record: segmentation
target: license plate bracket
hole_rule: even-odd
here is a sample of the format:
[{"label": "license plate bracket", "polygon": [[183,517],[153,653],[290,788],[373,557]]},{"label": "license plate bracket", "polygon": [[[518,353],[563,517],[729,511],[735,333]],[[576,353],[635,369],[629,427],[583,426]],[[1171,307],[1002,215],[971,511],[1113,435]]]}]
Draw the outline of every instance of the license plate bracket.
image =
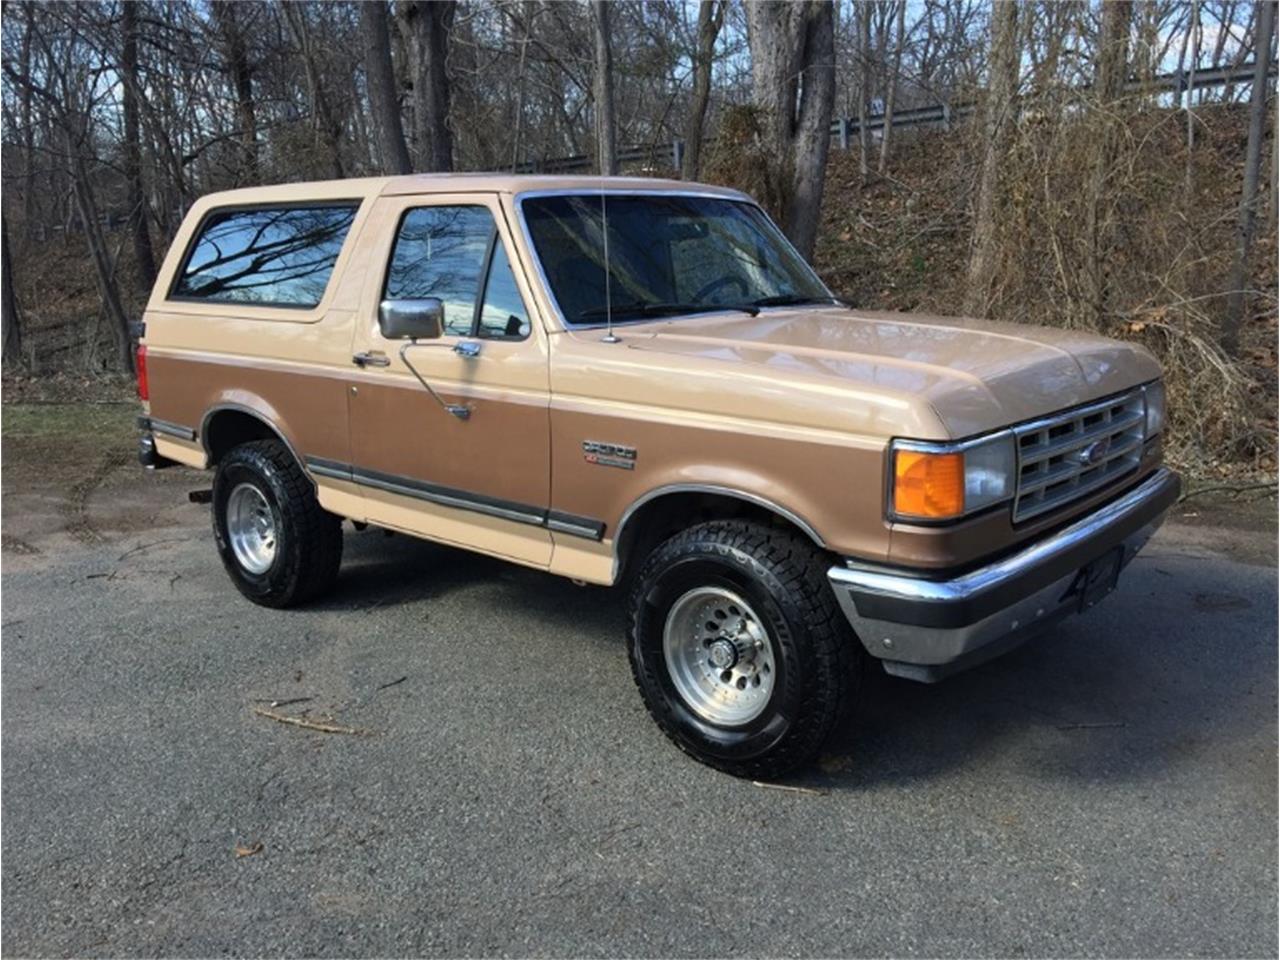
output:
[{"label": "license plate bracket", "polygon": [[1123,562],[1124,546],[1118,546],[1082,567],[1077,577],[1075,590],[1078,600],[1078,610],[1083,611],[1095,605],[1115,589]]}]

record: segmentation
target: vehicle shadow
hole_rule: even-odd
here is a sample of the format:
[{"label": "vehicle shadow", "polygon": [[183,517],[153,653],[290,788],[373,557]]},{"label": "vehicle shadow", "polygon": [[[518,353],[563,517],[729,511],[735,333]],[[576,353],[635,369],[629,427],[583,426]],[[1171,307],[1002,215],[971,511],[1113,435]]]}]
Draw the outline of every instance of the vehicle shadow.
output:
[{"label": "vehicle shadow", "polygon": [[[931,686],[894,678],[871,661],[846,725],[833,735],[817,765],[785,782],[826,790],[860,790],[928,782],[954,768],[992,761],[1020,766],[1033,778],[1119,781],[1156,777],[1202,750],[1238,750],[1249,735],[1274,727],[1277,659],[1275,570],[1269,567],[1246,567],[1158,549],[1142,556],[1126,571],[1119,590],[1096,609],[1066,622],[1005,656]],[[335,595],[314,608],[339,612],[414,603],[462,591],[476,591],[478,602],[515,611],[599,648],[621,651],[625,629],[625,599],[620,588],[581,588],[564,579],[488,557],[411,538],[369,531],[347,539],[348,554]],[[615,700],[602,692],[601,709],[610,709]]]},{"label": "vehicle shadow", "polygon": [[[403,535],[389,535],[373,528],[353,535],[349,531],[344,542],[344,560],[338,582],[332,595],[309,605],[309,609],[334,612],[364,610],[424,602],[460,591],[484,592],[486,603],[504,602],[530,616],[593,636],[612,646],[621,644],[625,622],[622,595],[618,588],[582,587],[564,578],[488,556]],[[495,589],[506,595],[495,599]]]},{"label": "vehicle shadow", "polygon": [[924,685],[869,671],[850,723],[833,737],[817,769],[793,782],[821,788],[863,790],[880,785],[903,785],[934,779],[952,767],[984,763],[999,754],[1002,766],[1021,766],[1032,778],[1086,781],[1134,781],[1162,776],[1200,751],[1250,752],[1249,737],[1273,730],[1277,661],[1275,569],[1268,567],[1231,567],[1211,560],[1151,552],[1128,569],[1117,592],[1088,614],[1072,618],[1008,655],[934,685]]}]

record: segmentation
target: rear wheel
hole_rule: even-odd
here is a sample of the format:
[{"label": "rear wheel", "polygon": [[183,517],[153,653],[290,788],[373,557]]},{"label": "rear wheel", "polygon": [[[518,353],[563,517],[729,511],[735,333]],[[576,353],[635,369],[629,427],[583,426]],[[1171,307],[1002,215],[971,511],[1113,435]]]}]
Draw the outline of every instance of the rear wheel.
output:
[{"label": "rear wheel", "polygon": [[827,580],[824,556],[800,535],[748,521],[715,521],[690,528],[657,547],[643,565],[632,591],[629,648],[634,677],[650,714],[677,745],[704,763],[740,776],[774,778],[813,759],[850,701],[861,662]]},{"label": "rear wheel", "polygon": [[267,607],[286,607],[299,604],[330,591],[342,560],[341,519],[321,509],[312,484],[284,443],[271,439],[242,444],[229,452],[219,464],[214,483],[212,503],[215,540],[224,565],[239,591],[254,602]]}]

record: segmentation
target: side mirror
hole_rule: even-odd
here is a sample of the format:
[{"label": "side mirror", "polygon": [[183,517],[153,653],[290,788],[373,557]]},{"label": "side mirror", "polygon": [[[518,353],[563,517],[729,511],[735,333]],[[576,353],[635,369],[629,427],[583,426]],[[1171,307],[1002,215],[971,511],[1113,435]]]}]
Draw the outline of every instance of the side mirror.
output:
[{"label": "side mirror", "polygon": [[382,336],[387,339],[435,340],[442,336],[444,323],[444,306],[438,298],[383,300],[379,305],[378,321]]}]

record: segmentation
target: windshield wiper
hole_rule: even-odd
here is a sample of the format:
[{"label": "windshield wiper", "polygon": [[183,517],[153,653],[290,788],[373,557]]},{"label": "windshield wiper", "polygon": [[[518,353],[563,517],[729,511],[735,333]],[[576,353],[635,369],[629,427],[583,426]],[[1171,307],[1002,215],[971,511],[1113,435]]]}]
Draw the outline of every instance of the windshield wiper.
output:
[{"label": "windshield wiper", "polygon": [[777,306],[788,306],[812,304],[823,304],[846,305],[843,301],[833,297],[819,297],[790,294],[785,294],[760,298],[750,302],[752,306],[759,308]]},{"label": "windshield wiper", "polygon": [[[612,307],[612,314],[615,318],[630,315],[653,316],[665,316],[686,313],[690,314],[723,311],[740,311],[754,316],[759,313],[759,308],[754,304],[706,304],[663,302],[635,302],[630,304]],[[603,306],[580,311],[575,319],[579,321],[609,316],[609,310]]]}]

